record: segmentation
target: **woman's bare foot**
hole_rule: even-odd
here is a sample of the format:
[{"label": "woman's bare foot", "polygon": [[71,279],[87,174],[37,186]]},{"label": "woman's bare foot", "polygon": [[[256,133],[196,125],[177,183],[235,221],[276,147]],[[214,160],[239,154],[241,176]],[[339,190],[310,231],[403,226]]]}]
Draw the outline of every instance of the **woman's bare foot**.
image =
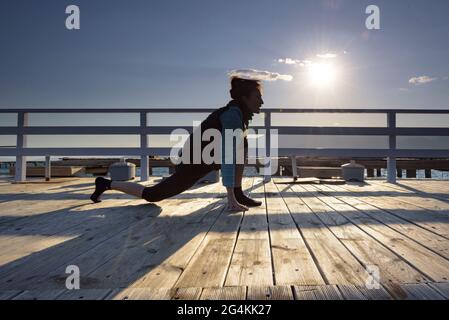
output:
[{"label": "woman's bare foot", "polygon": [[248,211],[249,209],[249,208],[245,206],[238,203],[239,202],[232,203],[228,202],[227,210],[230,212],[235,212]]},{"label": "woman's bare foot", "polygon": [[249,209],[248,207],[239,203],[236,199],[233,188],[227,188],[228,202],[227,210],[230,212],[235,212],[248,211]]}]

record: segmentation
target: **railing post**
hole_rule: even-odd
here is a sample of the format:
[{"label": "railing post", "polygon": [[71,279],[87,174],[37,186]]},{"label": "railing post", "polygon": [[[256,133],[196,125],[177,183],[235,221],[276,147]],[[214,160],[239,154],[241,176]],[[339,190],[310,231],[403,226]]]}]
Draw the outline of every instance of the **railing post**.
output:
[{"label": "railing post", "polygon": [[146,155],[146,149],[148,146],[148,140],[146,131],[147,125],[147,113],[145,112],[141,112],[140,115],[140,137],[141,159],[141,163],[140,161],[141,171],[140,180],[144,182],[149,180],[149,157],[147,153]]},{"label": "railing post", "polygon": [[394,112],[389,112],[388,115],[388,128],[390,129],[389,142],[389,155],[387,159],[387,181],[390,183],[396,183],[396,160],[395,156],[396,146],[396,113]]},{"label": "railing post", "polygon": [[291,155],[290,157],[291,161],[292,171],[293,180],[296,181],[298,179],[297,164],[296,157],[295,155]]},{"label": "railing post", "polygon": [[264,126],[266,131],[265,136],[265,153],[264,174],[264,181],[266,182],[270,182],[271,180],[271,136],[270,138],[271,130],[270,132],[271,124],[271,112],[267,112],[263,115],[265,115],[264,120]]},{"label": "railing post", "polygon": [[18,121],[17,126],[18,130],[17,137],[16,148],[17,156],[16,154],[15,175],[15,182],[21,182],[26,181],[26,172],[27,158],[23,154],[23,150],[27,145],[26,137],[23,133],[23,128],[28,126],[28,113],[24,112],[18,112]]},{"label": "railing post", "polygon": [[46,157],[45,155],[45,179],[46,181],[50,181],[51,177],[51,157],[47,155]]}]

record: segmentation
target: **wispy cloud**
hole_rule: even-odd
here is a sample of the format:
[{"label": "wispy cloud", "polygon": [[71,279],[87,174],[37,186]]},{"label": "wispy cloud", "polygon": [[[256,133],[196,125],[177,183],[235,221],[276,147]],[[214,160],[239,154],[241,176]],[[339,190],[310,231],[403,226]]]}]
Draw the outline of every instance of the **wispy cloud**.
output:
[{"label": "wispy cloud", "polygon": [[231,77],[237,77],[250,80],[271,81],[283,80],[286,81],[291,81],[293,80],[293,76],[289,75],[281,74],[273,72],[265,71],[250,69],[239,69],[237,70],[232,70],[227,74]]},{"label": "wispy cloud", "polygon": [[429,83],[437,80],[439,78],[434,78],[427,76],[420,76],[418,77],[412,77],[409,81],[410,84],[419,85],[421,85]]},{"label": "wispy cloud", "polygon": [[277,60],[278,63],[283,63],[289,65],[293,65],[300,64],[301,62],[301,60],[299,60],[288,58],[282,59],[282,58]]},{"label": "wispy cloud", "polygon": [[282,59],[282,58],[277,60],[278,63],[282,63],[288,65],[297,65],[301,67],[307,66],[312,64],[312,61],[308,60],[301,60],[289,58]]},{"label": "wispy cloud", "polygon": [[[302,67],[308,67],[313,65],[315,61],[290,58],[281,58],[276,60],[277,64],[278,63],[289,65],[292,65]],[[323,59],[332,59],[337,58],[338,55],[336,53],[326,52],[328,53],[316,54],[316,58]],[[344,54],[347,54],[347,51],[344,51]]]},{"label": "wispy cloud", "polygon": [[443,80],[449,80],[449,76],[445,76],[444,78],[443,76]]},{"label": "wispy cloud", "polygon": [[325,53],[323,54],[319,54],[315,55],[319,58],[326,59],[332,59],[337,57],[337,54],[333,53]]}]

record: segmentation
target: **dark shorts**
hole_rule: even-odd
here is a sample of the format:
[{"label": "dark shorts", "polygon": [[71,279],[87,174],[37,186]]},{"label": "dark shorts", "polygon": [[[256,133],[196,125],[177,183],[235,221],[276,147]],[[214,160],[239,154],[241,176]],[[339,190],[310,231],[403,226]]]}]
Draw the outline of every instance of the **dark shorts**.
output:
[{"label": "dark shorts", "polygon": [[221,169],[219,166],[195,164],[187,165],[182,164],[175,167],[175,173],[165,179],[156,185],[144,188],[142,195],[142,198],[150,202],[157,202],[177,195],[189,189],[199,180],[210,172]]}]

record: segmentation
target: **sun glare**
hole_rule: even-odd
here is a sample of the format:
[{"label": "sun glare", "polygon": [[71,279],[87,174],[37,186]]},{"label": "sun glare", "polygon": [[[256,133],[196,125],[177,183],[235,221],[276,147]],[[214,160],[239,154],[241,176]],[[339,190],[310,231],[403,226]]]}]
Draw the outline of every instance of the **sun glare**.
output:
[{"label": "sun glare", "polygon": [[335,66],[329,63],[315,63],[310,66],[309,71],[309,79],[311,84],[316,87],[323,88],[332,86],[336,80],[337,74]]}]

